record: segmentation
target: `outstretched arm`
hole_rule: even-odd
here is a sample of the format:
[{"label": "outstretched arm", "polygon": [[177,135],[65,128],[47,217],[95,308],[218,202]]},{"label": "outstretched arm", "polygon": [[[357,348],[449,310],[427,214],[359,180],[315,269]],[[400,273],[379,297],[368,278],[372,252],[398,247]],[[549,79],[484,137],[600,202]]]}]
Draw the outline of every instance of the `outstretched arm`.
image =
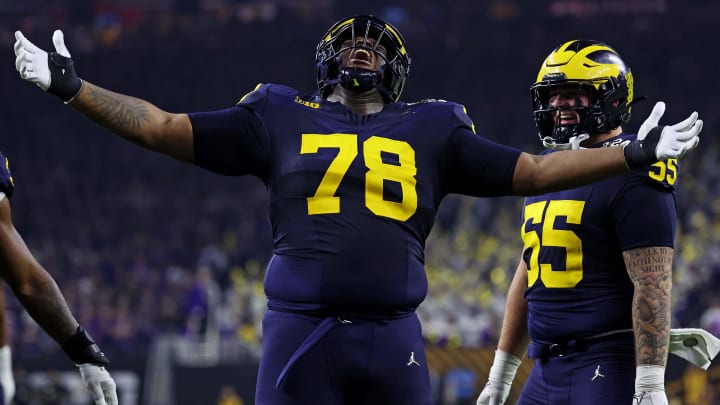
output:
[{"label": "outstretched arm", "polygon": [[193,163],[193,138],[192,127],[187,114],[175,114],[164,111],[147,101],[113,92],[84,81],[81,90],[69,104],[74,108],[116,134],[134,143],[157,152],[163,153],[181,161]]},{"label": "outstretched arm", "polygon": [[518,195],[536,195],[581,186],[644,167],[658,161],[670,158],[680,158],[697,146],[703,122],[695,111],[686,119],[673,125],[665,126],[657,125],[665,110],[665,104],[658,101],[649,116],[640,127],[637,139],[621,147],[596,148],[592,149],[561,151],[541,156],[522,153],[518,159],[513,178],[513,192]]},{"label": "outstretched arm", "polygon": [[534,155],[526,153],[521,153],[516,165],[513,181],[513,190],[514,194],[525,196],[544,194],[549,192],[578,187],[630,171],[625,162],[622,148],[618,147],[589,149],[556,152],[546,155]]},{"label": "outstretched arm", "polygon": [[69,52],[65,45],[62,31],[54,31],[53,38],[55,52],[47,52],[33,44],[19,30],[15,34],[16,41],[14,47],[16,58],[16,68],[24,80],[34,83],[42,89],[61,98],[65,102],[111,131],[128,140],[151,150],[169,155],[181,161],[193,162],[193,142],[191,122],[186,114],[175,114],[164,111],[147,101],[113,92],[79,79]]}]

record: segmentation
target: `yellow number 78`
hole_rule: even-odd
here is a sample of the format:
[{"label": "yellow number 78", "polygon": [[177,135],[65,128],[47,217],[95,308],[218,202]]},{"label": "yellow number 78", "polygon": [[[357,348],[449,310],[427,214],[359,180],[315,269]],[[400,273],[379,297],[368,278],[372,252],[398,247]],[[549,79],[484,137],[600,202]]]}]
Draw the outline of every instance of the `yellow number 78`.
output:
[{"label": "yellow number 78", "polygon": [[[363,160],[368,170],[365,177],[365,206],[376,215],[404,221],[411,217],[417,211],[417,203],[415,151],[408,142],[373,136],[363,142]],[[335,195],[344,177],[359,152],[357,134],[302,134],[300,154],[315,154],[322,148],[338,149],[338,153],[328,167],[314,195],[307,198],[308,208],[308,215],[329,214],[340,213],[340,198]],[[403,199],[399,202],[385,200],[383,194],[385,180],[400,183]],[[382,162],[382,152],[398,155],[399,165]]]}]

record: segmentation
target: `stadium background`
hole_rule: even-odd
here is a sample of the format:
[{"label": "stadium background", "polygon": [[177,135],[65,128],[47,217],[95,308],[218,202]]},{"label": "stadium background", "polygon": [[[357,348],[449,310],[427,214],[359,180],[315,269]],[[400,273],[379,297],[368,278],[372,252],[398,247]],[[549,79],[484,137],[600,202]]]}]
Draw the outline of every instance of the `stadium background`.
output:
[{"label": "stadium background", "polygon": [[[673,327],[705,327],[720,336],[720,176],[717,134],[720,111],[717,41],[720,36],[720,4],[714,1],[648,0],[480,0],[398,0],[357,2],[334,0],[0,0],[0,147],[9,158],[17,189],[12,201],[15,223],[38,259],[57,280],[77,316],[111,358],[122,404],[252,405],[263,307],[262,276],[272,246],[265,210],[265,191],[258,179],[220,177],[129,145],[18,78],[11,50],[16,28],[47,50],[53,28],[62,28],[81,77],[107,88],[146,99],[170,111],[210,110],[230,106],[260,81],[286,84],[313,93],[315,84],[314,50],[318,40],[331,23],[346,15],[372,12],[397,25],[406,37],[413,62],[403,99],[442,98],[465,104],[480,134],[534,153],[539,147],[531,116],[528,86],[534,81],[540,62],[556,45],[570,38],[594,38],[615,46],[634,71],[636,93],[650,100],[636,105],[628,130],[635,131],[657,99],[668,102],[664,123],[680,120],[696,109],[706,121],[700,148],[682,161],[678,186],[679,223],[674,271]],[[486,377],[500,325],[505,296],[521,247],[518,233],[520,198],[478,199],[452,197],[443,202],[426,254],[430,293],[420,309],[438,405],[471,404]],[[12,298],[8,305],[18,396],[15,404],[88,404],[88,399],[71,364]],[[705,373],[671,356],[667,388],[672,404],[717,404],[720,393],[720,363]],[[528,368],[522,368],[510,399],[515,398]]]}]

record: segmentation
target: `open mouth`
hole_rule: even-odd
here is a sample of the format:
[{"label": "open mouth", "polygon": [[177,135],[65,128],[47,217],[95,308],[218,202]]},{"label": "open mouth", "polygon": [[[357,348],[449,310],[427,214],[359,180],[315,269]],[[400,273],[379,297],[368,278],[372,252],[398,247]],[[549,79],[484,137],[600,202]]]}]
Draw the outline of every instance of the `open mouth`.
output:
[{"label": "open mouth", "polygon": [[370,68],[372,67],[372,63],[368,60],[360,58],[351,58],[348,63],[354,67]]},{"label": "open mouth", "polygon": [[372,56],[369,51],[361,48],[359,49],[355,49],[350,55],[348,62],[351,66],[355,67],[366,68],[372,68],[373,64],[372,63]]},{"label": "open mouth", "polygon": [[561,112],[557,118],[557,120],[560,125],[568,125],[577,124],[578,122],[577,115],[573,112]]}]

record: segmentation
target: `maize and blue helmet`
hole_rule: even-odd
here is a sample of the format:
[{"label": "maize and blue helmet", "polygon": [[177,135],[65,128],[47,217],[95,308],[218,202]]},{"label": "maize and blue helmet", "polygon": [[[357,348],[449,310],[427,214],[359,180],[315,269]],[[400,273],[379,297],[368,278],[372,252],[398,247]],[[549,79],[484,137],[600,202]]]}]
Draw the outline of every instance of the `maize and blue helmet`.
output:
[{"label": "maize and blue helmet", "polygon": [[[633,101],[633,77],[629,68],[614,49],[602,42],[591,40],[572,40],[562,44],[551,52],[542,64],[535,83],[531,87],[531,95],[536,125],[540,139],[546,147],[556,147],[568,144],[572,137],[582,134],[592,135],[607,132],[622,125],[629,120]],[[560,125],[556,113],[559,109],[553,108],[550,104],[550,98],[554,90],[561,88],[565,89],[577,87],[578,95],[582,89],[590,95],[590,105],[586,107],[577,103],[572,107],[561,107],[577,112],[579,119],[578,123],[569,125]]]}]

